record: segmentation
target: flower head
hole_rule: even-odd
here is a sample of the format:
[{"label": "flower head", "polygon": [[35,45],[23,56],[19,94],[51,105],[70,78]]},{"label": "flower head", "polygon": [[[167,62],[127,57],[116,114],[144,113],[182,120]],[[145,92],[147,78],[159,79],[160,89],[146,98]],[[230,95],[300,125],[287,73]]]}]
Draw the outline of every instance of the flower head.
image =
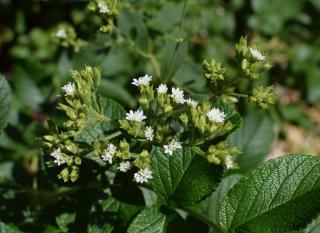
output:
[{"label": "flower head", "polygon": [[98,4],[99,12],[102,13],[108,13],[110,11],[109,8],[105,2],[99,2]]},{"label": "flower head", "polygon": [[145,130],[145,136],[147,140],[152,141],[153,141],[154,135],[154,131],[151,126],[147,126]]},{"label": "flower head", "polygon": [[143,120],[147,118],[144,114],[142,110],[133,111],[131,109],[129,113],[126,113],[126,119],[130,121],[142,122]]},{"label": "flower head", "polygon": [[262,55],[261,52],[256,49],[249,48],[250,51],[252,56],[256,59],[260,61],[265,60],[265,56]]},{"label": "flower head", "polygon": [[131,163],[128,161],[124,161],[126,162],[121,162],[119,165],[118,170],[119,168],[119,171],[123,172],[127,172],[131,167]]},{"label": "flower head", "polygon": [[183,91],[178,88],[172,88],[172,92],[171,96],[176,103],[184,104],[183,103],[185,102],[184,95]]},{"label": "flower head", "polygon": [[168,88],[166,84],[160,84],[158,88],[157,89],[158,94],[166,94],[168,90]]},{"label": "flower head", "polygon": [[172,155],[175,150],[177,149],[181,149],[182,147],[180,142],[173,140],[167,145],[164,145],[165,153],[165,154]]},{"label": "flower head", "polygon": [[188,105],[194,107],[196,107],[198,104],[198,102],[190,98],[186,99],[187,106]]},{"label": "flower head", "polygon": [[104,150],[104,155],[103,153],[102,159],[110,164],[112,164],[113,157],[116,151],[116,147],[111,143],[110,142],[107,148],[107,149]]},{"label": "flower head", "polygon": [[209,119],[210,120],[217,123],[223,123],[225,119],[226,116],[225,113],[216,108],[212,108],[207,114],[207,115]]},{"label": "flower head", "polygon": [[61,28],[58,30],[57,31],[55,35],[56,37],[60,39],[64,39],[67,38],[67,33],[65,28]]},{"label": "flower head", "polygon": [[234,162],[231,157],[230,155],[227,155],[225,159],[225,164],[228,170],[229,169],[233,169],[234,167]]},{"label": "flower head", "polygon": [[143,76],[138,78],[139,79],[133,79],[133,80],[132,84],[136,86],[148,86],[151,80],[152,80],[152,76],[150,76],[146,74],[146,75]]},{"label": "flower head", "polygon": [[62,89],[65,93],[65,96],[69,96],[73,94],[75,90],[75,83],[71,82],[69,82],[69,83],[63,86]]},{"label": "flower head", "polygon": [[139,183],[143,183],[148,182],[148,180],[153,178],[152,173],[152,171],[148,168],[143,168],[145,169],[140,169],[139,171],[134,174],[134,178],[135,182]]},{"label": "flower head", "polygon": [[49,155],[55,158],[54,163],[55,163],[59,166],[65,163],[66,163],[66,161],[61,152],[60,148],[58,148],[56,149]]}]

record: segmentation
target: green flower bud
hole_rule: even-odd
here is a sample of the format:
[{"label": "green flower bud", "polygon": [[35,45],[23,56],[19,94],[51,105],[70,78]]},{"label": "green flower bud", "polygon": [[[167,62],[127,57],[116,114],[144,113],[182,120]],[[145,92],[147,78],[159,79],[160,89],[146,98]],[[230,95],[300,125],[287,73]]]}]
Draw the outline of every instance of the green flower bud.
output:
[{"label": "green flower bud", "polygon": [[213,163],[217,165],[219,165],[221,163],[220,159],[215,156],[216,155],[211,154],[207,156],[207,160],[211,163]]},{"label": "green flower bud", "polygon": [[221,63],[217,62],[213,59],[209,60],[211,61],[205,60],[204,60],[203,64],[204,76],[209,80],[212,82],[214,82],[218,80],[224,80],[224,76],[226,72],[226,68],[221,65]]},{"label": "green flower bud", "polygon": [[257,103],[261,108],[266,109],[271,105],[275,104],[275,102],[277,98],[277,96],[272,86],[267,87],[263,87],[261,86],[253,89],[253,92],[251,97],[250,95],[250,100]]},{"label": "green flower bud", "polygon": [[179,118],[180,118],[181,122],[186,126],[187,126],[189,121],[188,116],[186,113],[182,113],[184,114],[181,114]]},{"label": "green flower bud", "polygon": [[59,173],[57,177],[60,179],[63,179],[64,182],[68,182],[69,180],[69,168],[67,168],[69,167],[65,168]]},{"label": "green flower bud", "polygon": [[82,161],[80,157],[76,156],[75,155],[74,160],[75,164],[77,165],[81,165]]},{"label": "green flower bud", "polygon": [[73,183],[74,182],[78,179],[79,175],[79,168],[76,166],[72,166],[72,169],[70,175],[70,179]]}]

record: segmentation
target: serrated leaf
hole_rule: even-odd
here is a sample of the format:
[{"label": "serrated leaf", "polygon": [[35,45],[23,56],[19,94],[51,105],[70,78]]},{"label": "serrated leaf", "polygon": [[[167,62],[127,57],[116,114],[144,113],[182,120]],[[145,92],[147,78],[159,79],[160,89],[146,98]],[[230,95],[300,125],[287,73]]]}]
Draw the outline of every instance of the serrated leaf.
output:
[{"label": "serrated leaf", "polygon": [[4,76],[0,75],[0,116],[0,134],[5,127],[7,123],[8,118],[9,108],[11,100],[11,91],[8,83]]},{"label": "serrated leaf", "polygon": [[209,221],[214,223],[214,224],[218,225],[217,214],[218,216],[218,208],[219,206],[227,195],[230,190],[242,177],[242,175],[238,174],[233,174],[223,179],[220,183],[215,191],[208,197],[202,201],[190,207],[191,209]]},{"label": "serrated leaf", "polygon": [[176,150],[171,156],[164,154],[161,148],[156,148],[152,151],[151,160],[151,168],[153,172],[153,178],[150,182],[150,187],[158,196],[159,200],[173,202],[179,204],[189,205],[200,200],[211,193],[216,186],[221,175],[222,171],[221,167],[210,164],[202,157],[193,153],[190,148],[184,148],[180,150]]},{"label": "serrated leaf", "polygon": [[[91,118],[83,130],[77,135],[76,140],[85,142],[90,143],[97,137],[101,138],[105,136],[105,132],[115,129],[115,125],[114,125],[108,121],[98,121],[94,118]],[[105,97],[99,96],[98,101],[101,108],[101,112],[106,116],[113,120],[116,120],[124,118],[125,114],[125,110],[124,109],[120,104],[113,100]]]},{"label": "serrated leaf", "polygon": [[160,233],[165,232],[166,218],[166,216],[160,212],[157,208],[153,207],[149,208],[147,208],[141,211],[133,221],[130,225],[127,231],[129,233]]},{"label": "serrated leaf", "polygon": [[307,233],[316,233],[320,232],[320,216],[319,216],[316,218],[306,227],[304,232]]},{"label": "serrated leaf", "polygon": [[305,226],[307,221],[314,216],[320,207],[320,158],[310,156],[296,155],[294,156],[286,156],[270,161],[256,169],[244,178],[232,189],[224,200],[219,209],[218,218],[221,225],[227,232],[257,232],[261,233],[284,232],[298,230]]},{"label": "serrated leaf", "polygon": [[269,153],[273,140],[272,122],[264,113],[260,112],[256,112],[250,114],[244,119],[242,127],[236,132],[230,135],[228,139],[231,146],[235,146],[239,148],[242,153],[238,156],[236,161],[239,165],[240,169],[236,171],[239,172],[245,173],[256,167],[264,160],[265,156]]},{"label": "serrated leaf", "polygon": [[75,214],[74,213],[70,214],[72,213],[64,213],[62,214],[55,218],[57,219],[56,220],[57,224],[62,232],[68,232],[69,228],[68,225],[74,222],[75,218]]}]

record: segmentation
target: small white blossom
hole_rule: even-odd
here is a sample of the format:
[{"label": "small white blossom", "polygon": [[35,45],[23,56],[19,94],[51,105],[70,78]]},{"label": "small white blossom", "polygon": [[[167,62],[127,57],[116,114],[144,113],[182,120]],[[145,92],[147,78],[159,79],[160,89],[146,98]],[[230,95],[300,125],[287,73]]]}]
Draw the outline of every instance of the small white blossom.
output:
[{"label": "small white blossom", "polygon": [[152,172],[149,168],[145,168],[140,170],[134,174],[134,178],[135,182],[139,183],[143,183],[148,182],[148,180],[153,178],[152,173]]},{"label": "small white blossom", "polygon": [[225,159],[225,164],[228,170],[229,169],[233,169],[234,167],[234,162],[231,157],[230,155],[227,155]]},{"label": "small white blossom", "polygon": [[138,78],[139,79],[133,79],[133,80],[132,84],[136,86],[148,86],[152,79],[152,76],[150,76],[146,74],[146,75],[143,76]]},{"label": "small white blossom", "polygon": [[154,131],[151,126],[147,126],[145,130],[145,136],[147,140],[152,141],[153,141],[154,135]]},{"label": "small white blossom", "polygon": [[110,164],[112,164],[113,157],[116,151],[116,147],[111,143],[110,143],[107,148],[107,149],[104,150],[104,155],[103,153],[102,159]]},{"label": "small white blossom", "polygon": [[55,35],[56,37],[60,39],[64,39],[68,37],[67,36],[66,29],[65,28],[61,28],[58,30],[57,31]]},{"label": "small white blossom", "polygon": [[195,107],[198,105],[198,102],[190,98],[186,99],[186,101],[187,105]]},{"label": "small white blossom", "polygon": [[172,92],[171,96],[176,103],[184,104],[183,103],[185,102],[184,95],[183,91],[178,88],[172,88]]},{"label": "small white blossom", "polygon": [[54,163],[55,163],[59,166],[65,163],[66,163],[66,162],[61,152],[60,148],[57,148],[57,149],[53,151],[50,155],[51,156],[55,158]]},{"label": "small white blossom", "polygon": [[254,49],[250,48],[251,55],[258,60],[261,61],[265,59],[265,56],[262,55],[261,52],[256,49]]},{"label": "small white blossom", "polygon": [[210,120],[217,123],[223,123],[225,119],[226,116],[225,113],[216,108],[212,108],[207,114],[207,115],[209,119]]},{"label": "small white blossom", "polygon": [[65,96],[69,96],[73,94],[75,90],[75,84],[71,82],[69,82],[69,83],[63,86],[62,89],[65,93]]},{"label": "small white blossom", "polygon": [[109,8],[106,3],[102,2],[99,2],[98,4],[99,12],[102,13],[108,13],[110,11]]},{"label": "small white blossom", "polygon": [[118,170],[119,168],[119,171],[123,172],[127,172],[131,167],[131,163],[128,161],[124,161],[126,162],[121,162],[119,165]]},{"label": "small white blossom", "polygon": [[165,153],[166,154],[170,155],[171,156],[176,149],[181,149],[182,147],[180,142],[174,140],[172,141],[167,145],[164,145]]},{"label": "small white blossom", "polygon": [[126,118],[127,120],[132,121],[141,122],[147,118],[144,114],[142,110],[133,111],[131,109],[129,113],[126,113]]},{"label": "small white blossom", "polygon": [[166,94],[168,90],[168,88],[166,84],[160,84],[158,88],[157,89],[158,94]]}]

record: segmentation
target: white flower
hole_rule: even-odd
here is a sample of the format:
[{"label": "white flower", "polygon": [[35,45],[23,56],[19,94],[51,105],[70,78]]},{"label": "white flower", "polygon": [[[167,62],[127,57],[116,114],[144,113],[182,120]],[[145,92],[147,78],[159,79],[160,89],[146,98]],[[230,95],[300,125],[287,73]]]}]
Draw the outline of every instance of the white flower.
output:
[{"label": "white flower", "polygon": [[183,91],[178,88],[172,88],[172,92],[171,96],[177,104],[178,103],[183,104],[185,102],[184,95]]},{"label": "white flower", "polygon": [[55,35],[57,38],[62,39],[67,38],[66,28],[65,30],[65,28],[61,28],[58,30],[57,31]]},{"label": "white flower", "polygon": [[131,167],[131,163],[128,161],[124,161],[126,162],[121,162],[119,165],[118,170],[119,168],[119,171],[123,172],[127,172]]},{"label": "white flower", "polygon": [[216,108],[212,108],[207,114],[207,115],[209,119],[210,120],[217,123],[223,123],[225,119],[226,116],[225,113]]},{"label": "white flower", "polygon": [[166,84],[160,84],[158,88],[157,89],[158,94],[166,94],[168,90],[168,88]]},{"label": "white flower", "polygon": [[132,84],[136,86],[148,86],[151,80],[152,80],[152,76],[150,76],[146,74],[146,75],[143,76],[138,78],[139,79],[133,79],[133,80]]},{"label": "white flower", "polygon": [[186,99],[186,101],[187,105],[195,107],[198,105],[198,102],[190,98]]},{"label": "white flower", "polygon": [[102,13],[108,13],[109,12],[109,8],[106,3],[102,2],[99,2],[98,4],[99,12]]},{"label": "white flower", "polygon": [[265,59],[265,56],[262,55],[261,52],[256,49],[254,49],[250,48],[251,55],[258,60],[261,61]]},{"label": "white flower", "polygon": [[107,149],[104,150],[104,155],[103,153],[102,159],[110,164],[112,164],[113,157],[116,151],[116,147],[111,143],[110,143],[107,148]]},{"label": "white flower", "polygon": [[75,90],[75,84],[71,82],[69,82],[69,83],[63,86],[62,89],[65,93],[65,96],[69,96],[73,94]]},{"label": "white flower", "polygon": [[140,170],[134,174],[134,178],[135,182],[139,183],[143,183],[148,182],[148,180],[153,178],[152,173],[152,172],[149,168],[145,168]]},{"label": "white flower", "polygon": [[154,131],[151,126],[147,126],[145,130],[145,136],[147,140],[152,141],[153,141],[154,135]]},{"label": "white flower", "polygon": [[51,156],[55,158],[54,163],[56,163],[59,167],[62,164],[66,163],[66,162],[61,152],[60,148],[57,148],[57,149],[53,151],[50,155]]},{"label": "white flower", "polygon": [[177,149],[181,149],[182,147],[180,142],[173,140],[167,145],[164,145],[165,153],[165,154],[172,155],[175,150]]},{"label": "white flower", "polygon": [[142,110],[133,111],[131,109],[129,113],[126,113],[126,119],[130,121],[133,121],[140,122],[147,118],[144,114]]},{"label": "white flower", "polygon": [[234,167],[234,162],[231,157],[230,155],[227,155],[225,159],[225,164],[228,170],[229,169],[233,169]]}]

